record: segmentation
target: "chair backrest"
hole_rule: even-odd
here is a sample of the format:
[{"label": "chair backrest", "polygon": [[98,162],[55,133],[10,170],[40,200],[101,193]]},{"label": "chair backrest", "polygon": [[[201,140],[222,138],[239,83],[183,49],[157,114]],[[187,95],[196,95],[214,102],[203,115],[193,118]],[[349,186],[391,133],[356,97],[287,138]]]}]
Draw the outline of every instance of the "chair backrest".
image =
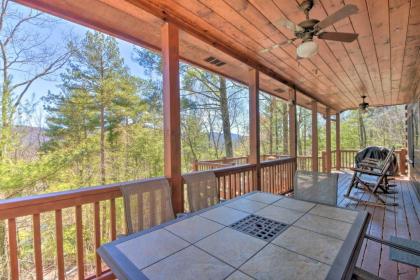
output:
[{"label": "chair backrest", "polygon": [[387,172],[391,164],[392,159],[395,149],[395,147],[392,147],[389,151],[386,157],[382,163],[381,162],[381,166],[380,173],[382,174]]},{"label": "chair backrest", "polygon": [[128,234],[136,232],[158,225],[167,221],[174,219],[174,215],[171,200],[171,189],[168,180],[165,178],[157,178],[153,179],[133,182],[120,187],[120,189],[123,195],[124,202],[125,216]]},{"label": "chair backrest", "polygon": [[219,191],[218,186],[217,179],[214,172],[210,171],[204,171],[202,172],[195,172],[183,175],[183,178],[186,185],[187,199],[188,207],[190,212],[198,211],[198,210],[209,207],[218,203],[220,199],[219,198]]},{"label": "chair backrest", "polygon": [[335,173],[326,173],[306,171],[296,171],[294,178],[294,197],[302,200],[333,205],[335,206],[337,202],[337,193],[338,179],[339,175]]}]

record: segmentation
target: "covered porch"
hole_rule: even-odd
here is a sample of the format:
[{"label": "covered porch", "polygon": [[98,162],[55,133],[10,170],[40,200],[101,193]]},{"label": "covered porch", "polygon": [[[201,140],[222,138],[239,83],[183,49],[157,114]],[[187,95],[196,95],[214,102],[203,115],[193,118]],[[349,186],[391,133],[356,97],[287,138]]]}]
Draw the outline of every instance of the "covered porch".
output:
[{"label": "covered porch", "polygon": [[[368,234],[388,240],[391,235],[413,240],[420,240],[420,203],[415,185],[416,171],[413,162],[407,160],[407,147],[396,151],[400,175],[396,181],[398,193],[386,197],[391,201],[399,202],[398,206],[376,207],[359,204],[344,197],[352,175],[347,169],[354,166],[354,157],[357,150],[341,150],[340,115],[343,111],[357,108],[362,95],[368,95],[371,106],[381,106],[414,103],[418,102],[420,71],[420,36],[419,29],[420,1],[392,1],[383,6],[377,1],[345,1],[358,6],[360,12],[331,27],[331,31],[359,32],[359,39],[351,45],[320,42],[320,55],[310,59],[296,60],[295,44],[274,48],[267,53],[261,50],[272,47],[277,42],[289,39],[285,28],[275,25],[280,16],[296,21],[303,20],[304,16],[293,1],[149,1],[135,0],[118,1],[110,0],[78,1],[17,0],[16,2],[106,33],[161,53],[163,61],[164,174],[170,183],[172,204],[175,213],[184,213],[185,191],[181,163],[181,147],[179,65],[183,61],[247,85],[249,89],[249,156],[210,161],[197,161],[192,163],[194,171],[213,170],[217,178],[221,200],[228,200],[253,191],[260,191],[283,195],[293,195],[295,170],[339,172],[338,206],[369,211],[372,216],[368,226]],[[114,275],[95,251],[100,246],[126,233],[120,188],[131,181],[114,184],[0,201],[0,220],[7,221],[8,267],[11,279],[25,279],[20,270],[19,252],[22,248],[18,238],[18,224],[21,219],[31,219],[32,228],[34,269],[36,279],[115,279]],[[262,155],[260,145],[260,91],[266,92],[288,102],[289,155]],[[389,260],[389,248],[365,239],[356,265],[378,277],[389,279],[414,279],[419,269]],[[297,123],[296,108],[299,105],[312,111],[312,156],[297,156]],[[43,215],[54,215],[55,246],[54,250],[55,266],[46,268],[43,261],[46,257],[42,245]],[[323,5],[315,5],[312,16],[325,17],[342,5],[342,1],[322,1]],[[318,156],[318,113],[325,117],[325,150]],[[75,237],[74,251],[76,262],[66,260],[64,242],[68,233]],[[87,234],[93,235],[95,246],[87,249],[85,239]],[[369,194],[356,190],[353,194],[367,200],[373,199]],[[75,224],[74,231],[64,233],[63,224]],[[335,125],[335,150],[332,149],[332,125]],[[71,220],[63,220],[63,212],[70,213]],[[86,224],[93,225],[94,232],[86,232]],[[88,213],[92,219],[83,219],[83,213]],[[102,214],[103,205],[110,210]],[[108,219],[101,220],[105,213]],[[210,63],[216,59],[221,63]]]}]

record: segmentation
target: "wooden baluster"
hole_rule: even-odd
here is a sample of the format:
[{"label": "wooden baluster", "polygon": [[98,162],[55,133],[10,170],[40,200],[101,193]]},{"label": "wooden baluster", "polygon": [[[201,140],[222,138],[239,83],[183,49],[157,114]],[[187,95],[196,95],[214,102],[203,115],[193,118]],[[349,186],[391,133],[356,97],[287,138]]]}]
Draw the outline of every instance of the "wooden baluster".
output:
[{"label": "wooden baluster", "polygon": [[262,188],[261,190],[265,191],[263,192],[268,192],[269,190],[268,191],[267,178],[267,167],[264,167],[262,170],[263,175],[264,177],[262,181]]},{"label": "wooden baluster", "polygon": [[236,173],[233,173],[232,176],[233,184],[234,186],[233,191],[234,189],[233,197],[236,197],[237,195],[237,190]]},{"label": "wooden baluster", "polygon": [[277,164],[275,166],[274,164],[272,170],[273,172],[272,177],[273,189],[273,193],[276,193],[276,183],[275,185],[276,180],[276,176]]},{"label": "wooden baluster", "polygon": [[112,198],[110,201],[110,205],[111,223],[111,240],[115,240],[116,238],[116,211],[115,198]]},{"label": "wooden baluster", "polygon": [[224,174],[222,178],[223,180],[223,198],[226,199],[227,199],[227,193],[226,182],[226,178]]},{"label": "wooden baluster", "polygon": [[249,170],[248,173],[248,183],[247,181],[248,188],[248,192],[251,192],[252,190],[252,170]]},{"label": "wooden baluster", "polygon": [[283,176],[282,172],[282,168],[283,164],[280,164],[278,167],[278,174],[277,183],[278,187],[277,188],[280,195],[282,192],[282,183],[281,185],[282,180],[282,176]]},{"label": "wooden baluster", "polygon": [[240,178],[242,174],[242,172],[238,173],[237,173],[235,177],[236,181],[235,182],[236,187],[237,185],[239,195],[242,195],[243,193],[241,186],[240,179]]},{"label": "wooden baluster", "polygon": [[284,167],[284,190],[282,191],[286,192],[288,189],[288,185],[289,175],[288,164],[285,164]]},{"label": "wooden baluster", "polygon": [[269,192],[269,167],[265,167],[264,169],[265,173],[264,178],[265,178],[264,182],[265,186],[265,192]]},{"label": "wooden baluster", "polygon": [[241,191],[238,179],[238,175],[240,175],[240,173],[236,173],[234,174],[235,186],[235,196],[240,195],[241,195]]},{"label": "wooden baluster", "polygon": [[276,193],[280,192],[278,190],[277,177],[278,179],[278,171],[279,165],[275,165],[274,168],[274,175],[273,173],[274,179],[274,192]]},{"label": "wooden baluster", "polygon": [[234,197],[236,197],[238,193],[238,189],[236,177],[237,175],[237,173],[233,173],[232,176],[234,184]]},{"label": "wooden baluster", "polygon": [[241,184],[242,180],[241,179],[244,173],[242,170],[241,172],[237,174],[237,182],[239,190],[239,195],[243,195],[244,193],[244,191],[242,183]]},{"label": "wooden baluster", "polygon": [[266,192],[270,192],[270,180],[269,182],[270,170],[269,172],[270,167],[266,167],[265,169],[264,167],[265,173],[264,177],[265,179],[265,190]]},{"label": "wooden baluster", "polygon": [[270,169],[271,173],[270,175],[271,179],[271,193],[275,193],[276,192],[274,188],[275,188],[275,183],[274,185],[275,180],[274,177],[275,179],[274,175],[277,173],[275,173],[276,167],[274,164],[273,167],[272,165]]},{"label": "wooden baluster", "polygon": [[282,180],[283,180],[282,187],[282,191],[283,193],[287,191],[288,174],[288,165],[286,164],[285,163],[282,167],[282,171],[283,175]]},{"label": "wooden baluster", "polygon": [[255,190],[254,185],[254,180],[255,182],[254,175],[254,169],[251,169],[250,172],[250,180],[249,182],[250,190],[253,191]]},{"label": "wooden baluster", "polygon": [[261,169],[261,191],[266,191],[265,175],[266,169],[267,168],[263,167]]},{"label": "wooden baluster", "polygon": [[271,168],[269,165],[266,169],[267,175],[266,173],[267,187],[267,192],[271,192]]},{"label": "wooden baluster", "polygon": [[234,189],[233,185],[232,174],[229,174],[229,188],[230,186],[229,190],[230,194],[230,199],[234,198],[234,193],[233,189]]},{"label": "wooden baluster", "polygon": [[227,174],[224,175],[225,184],[226,194],[226,198],[227,200],[231,198],[230,195],[230,188],[229,175]]},{"label": "wooden baluster", "polygon": [[288,171],[289,172],[288,164],[285,164],[284,167],[284,191],[285,193],[288,189],[289,187],[288,185],[289,175]]},{"label": "wooden baluster", "polygon": [[247,193],[246,188],[246,181],[247,171],[244,171],[241,175],[241,182],[243,193],[243,194]]},{"label": "wooden baluster", "polygon": [[10,270],[10,274],[11,280],[18,280],[19,278],[19,271],[18,256],[17,239],[17,235],[16,222],[15,218],[10,218],[12,219],[8,219],[8,228],[9,250]]},{"label": "wooden baluster", "polygon": [[273,166],[273,179],[274,193],[277,193],[277,183],[276,185],[278,170],[278,166],[280,166],[276,164],[276,165]]},{"label": "wooden baluster", "polygon": [[244,171],[242,174],[241,178],[241,182],[243,190],[243,194],[247,193],[246,178],[247,180],[247,171]]},{"label": "wooden baluster", "polygon": [[224,178],[224,182],[225,192],[226,199],[229,199],[230,197],[230,195],[229,184],[227,175],[225,174],[223,178]]},{"label": "wooden baluster", "polygon": [[269,167],[265,167],[264,170],[265,168],[265,192],[270,192],[269,177]]},{"label": "wooden baluster", "polygon": [[289,170],[288,175],[288,186],[287,191],[290,191],[292,189],[293,181],[293,175],[294,177],[293,170],[293,164],[291,164],[290,162],[288,163],[287,164]]},{"label": "wooden baluster", "polygon": [[265,190],[266,192],[270,192],[269,179],[269,167],[266,167],[265,170]]},{"label": "wooden baluster", "polygon": [[38,280],[42,280],[43,278],[43,272],[41,243],[41,239],[40,218],[40,214],[34,214],[33,217],[33,230],[34,238],[33,236],[34,253],[34,257],[36,272],[36,279]]},{"label": "wooden baluster", "polygon": [[253,190],[254,192],[254,171],[252,168],[250,171],[250,176],[249,185],[251,193]]},{"label": "wooden baluster", "polygon": [[76,237],[77,257],[78,277],[80,279],[84,279],[84,255],[83,234],[83,230],[82,211],[82,207],[83,206],[79,205],[75,207],[76,216]]},{"label": "wooden baluster", "polygon": [[248,171],[245,171],[243,174],[242,181],[243,179],[243,186],[244,194],[248,193],[247,192],[247,187],[246,183],[247,181]]},{"label": "wooden baluster", "polygon": [[247,171],[247,175],[246,182],[247,193],[250,192],[250,171]]},{"label": "wooden baluster", "polygon": [[56,241],[57,261],[58,279],[60,280],[64,280],[65,278],[64,258],[63,245],[63,235],[62,214],[62,210],[58,208],[55,212],[55,217]]},{"label": "wooden baluster", "polygon": [[230,199],[230,192],[229,179],[227,174],[224,175],[225,186],[226,200]]},{"label": "wooden baluster", "polygon": [[246,171],[245,171],[241,173],[240,176],[240,182],[242,194],[245,194],[246,193],[245,182],[246,175]]},{"label": "wooden baluster", "polygon": [[[95,248],[98,249],[99,248],[101,243],[100,228],[100,203],[95,201],[94,206],[94,226],[95,244]],[[96,276],[100,276],[102,272],[101,260],[100,257],[97,252],[95,252],[96,260],[95,265],[96,263]]]}]

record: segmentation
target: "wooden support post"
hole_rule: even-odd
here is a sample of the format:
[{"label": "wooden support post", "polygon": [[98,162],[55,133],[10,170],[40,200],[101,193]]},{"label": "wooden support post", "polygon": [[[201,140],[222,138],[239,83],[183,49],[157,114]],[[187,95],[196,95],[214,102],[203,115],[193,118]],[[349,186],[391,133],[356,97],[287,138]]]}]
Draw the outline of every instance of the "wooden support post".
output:
[{"label": "wooden support post", "polygon": [[297,125],[296,112],[296,90],[291,88],[289,90],[289,152],[292,157],[297,157],[297,130],[296,123]]},{"label": "wooden support post", "polygon": [[340,128],[340,114],[338,111],[336,114],[336,171],[341,170],[341,149]]},{"label": "wooden support post", "polygon": [[250,142],[250,148],[249,163],[256,165],[256,173],[255,184],[257,190],[261,190],[261,177],[260,154],[260,129],[259,106],[259,72],[255,69],[251,69],[249,79],[249,102]]},{"label": "wooden support post", "polygon": [[319,170],[318,161],[318,117],[317,102],[313,100],[312,105],[312,171],[316,172]]},{"label": "wooden support post", "polygon": [[181,172],[181,167],[180,114],[180,101],[179,78],[179,36],[178,29],[173,23],[164,23],[161,29],[162,52],[163,70],[163,103],[164,125],[164,174],[170,180],[172,191],[172,202],[175,214],[183,212],[183,190]]},{"label": "wooden support post", "polygon": [[407,154],[407,149],[403,148],[399,151],[398,155],[399,157],[399,171],[400,175],[406,175],[407,171],[407,158],[406,160]]},{"label": "wooden support post", "polygon": [[327,172],[327,159],[326,152],[324,151],[322,151],[321,160],[322,158],[322,172]]},{"label": "wooden support post", "polygon": [[330,173],[331,171],[331,128],[331,123],[330,108],[326,108],[326,172]]}]

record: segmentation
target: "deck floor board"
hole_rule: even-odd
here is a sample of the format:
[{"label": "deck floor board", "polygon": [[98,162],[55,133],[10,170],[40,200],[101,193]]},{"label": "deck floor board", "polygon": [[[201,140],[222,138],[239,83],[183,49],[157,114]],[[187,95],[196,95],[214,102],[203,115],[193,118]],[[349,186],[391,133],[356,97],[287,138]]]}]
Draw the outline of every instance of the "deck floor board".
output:
[{"label": "deck floor board", "polygon": [[[379,238],[388,239],[392,236],[396,236],[414,240],[420,240],[420,203],[410,182],[403,178],[395,181],[397,194],[388,195],[386,200],[400,203],[395,207],[379,207],[370,206],[350,200],[344,197],[346,191],[350,182],[352,174],[348,172],[341,172],[339,177],[338,200],[338,206],[352,209],[365,210],[371,213],[372,217],[367,230],[368,233]],[[358,266],[368,271],[385,279],[414,279],[419,270],[411,266],[394,262],[389,259],[389,248],[372,241],[365,240],[362,247],[357,263]],[[360,198],[364,200],[374,201],[373,197],[361,190],[352,190],[352,196]]]}]

